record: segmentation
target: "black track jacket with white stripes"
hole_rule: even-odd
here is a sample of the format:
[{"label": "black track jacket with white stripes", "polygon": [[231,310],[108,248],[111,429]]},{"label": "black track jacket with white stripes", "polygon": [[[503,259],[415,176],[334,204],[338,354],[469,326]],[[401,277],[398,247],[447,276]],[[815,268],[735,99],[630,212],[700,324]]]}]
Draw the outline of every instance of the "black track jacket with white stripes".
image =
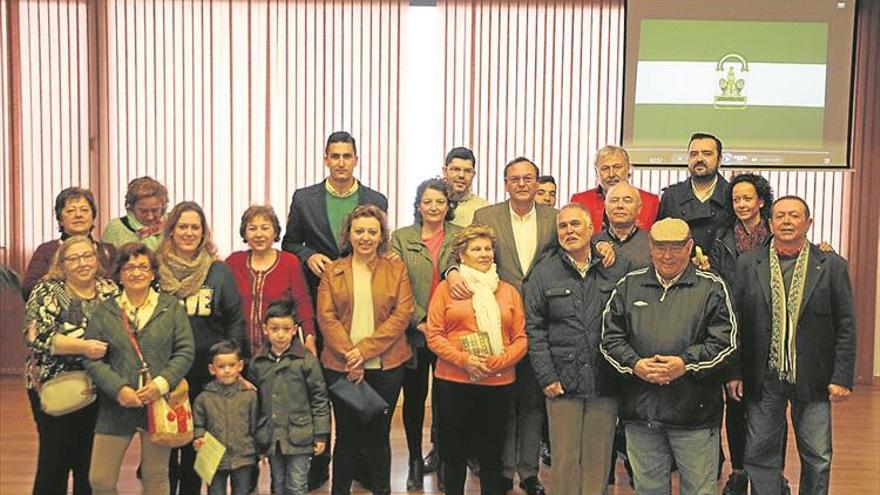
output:
[{"label": "black track jacket with white stripes", "polygon": [[[621,419],[653,427],[693,429],[720,426],[723,408],[722,385],[724,374],[720,372],[737,350],[737,326],[730,296],[724,282],[716,275],[698,270],[689,264],[679,279],[667,290],[661,285],[653,267],[632,271],[619,281],[608,301],[603,316],[601,352],[611,365],[624,376],[620,412]],[[642,380],[632,372],[637,360],[656,355],[677,355],[685,361],[686,373],[668,385],[657,385]]]}]

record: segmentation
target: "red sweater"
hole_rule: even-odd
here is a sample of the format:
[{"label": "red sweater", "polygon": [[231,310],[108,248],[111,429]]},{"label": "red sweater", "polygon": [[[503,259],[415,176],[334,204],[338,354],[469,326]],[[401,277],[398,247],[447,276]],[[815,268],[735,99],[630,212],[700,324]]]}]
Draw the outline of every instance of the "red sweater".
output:
[{"label": "red sweater", "polygon": [[245,335],[246,344],[251,351],[250,355],[255,355],[262,345],[265,338],[262,332],[262,321],[269,304],[278,300],[293,300],[297,308],[297,314],[303,330],[303,338],[315,334],[314,309],[299,259],[291,253],[277,250],[278,255],[273,266],[263,272],[254,272],[249,265],[250,251],[240,251],[232,253],[226,260],[239,288],[246,326]]},{"label": "red sweater", "polygon": [[[605,217],[604,194],[600,187],[575,194],[571,198],[570,202],[582,204],[590,211],[593,224],[594,232],[601,232],[603,228],[603,221]],[[636,221],[637,226],[649,232],[652,225],[656,219],[659,207],[659,197],[649,192],[639,189],[639,193],[642,201],[641,209]]]},{"label": "red sweater", "polygon": [[429,348],[438,356],[435,372],[437,378],[455,382],[482,385],[506,385],[514,382],[515,376],[515,364],[525,356],[527,349],[524,308],[520,295],[513,286],[505,282],[500,282],[495,295],[500,308],[502,324],[502,337],[505,351],[499,356],[488,356],[486,364],[494,373],[477,382],[471,382],[468,374],[463,367],[469,355],[462,348],[460,337],[478,330],[471,299],[456,300],[450,295],[447,281],[439,284],[431,299],[428,311],[427,328],[427,340]]}]

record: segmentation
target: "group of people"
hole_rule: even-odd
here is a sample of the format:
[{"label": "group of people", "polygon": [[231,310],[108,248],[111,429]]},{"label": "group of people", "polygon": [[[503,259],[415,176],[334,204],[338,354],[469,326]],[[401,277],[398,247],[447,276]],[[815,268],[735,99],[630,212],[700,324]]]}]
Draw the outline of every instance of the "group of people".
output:
[{"label": "group of people", "polygon": [[[73,186],[59,193],[54,207],[62,236],[37,248],[22,282],[27,304],[24,332],[30,351],[27,384],[40,442],[34,494],[65,494],[71,472],[75,494],[115,494],[121,462],[134,433],[141,432],[141,480],[146,494],[199,494],[202,484],[192,465],[208,431],[228,448],[208,493],[252,493],[261,456],[269,459],[273,494],[302,494],[327,482],[332,451],[332,494],[347,494],[355,479],[375,494],[391,493],[391,421],[400,393],[408,453],[407,491],[422,491],[424,473],[436,470],[443,492],[462,495],[468,468],[479,474],[481,494],[501,495],[518,485],[529,495],[546,493],[538,476],[542,442],[551,450],[554,494],[602,494],[618,451],[624,453],[638,494],[669,494],[671,469],[679,470],[682,494],[714,494],[722,457],[719,437],[724,414],[732,471],[723,493],[781,494],[787,486],[782,474],[789,402],[801,461],[801,493],[828,493],[831,470],[831,402],[845,400],[852,389],[855,343],[853,300],[845,261],[826,247],[809,243],[810,207],[799,197],[774,198],[767,180],[755,174],[736,175],[729,183],[719,172],[722,142],[709,134],[693,134],[688,144],[688,178],[658,196],[631,186],[629,156],[622,147],[606,146],[595,155],[599,184],[556,211],[556,183],[526,157],[515,157],[503,169],[507,201],[492,205],[470,191],[477,164],[472,151],[457,147],[448,153],[440,177],[421,182],[415,195],[414,224],[391,231],[386,218],[387,198],[353,178],[358,159],[355,139],[345,131],[330,134],[324,152],[327,179],[294,192],[283,237],[280,221],[270,206],[253,205],[241,216],[240,235],[249,248],[219,261],[202,207],[184,200],[169,211],[166,187],[147,176],[131,181],[126,196],[126,215],[109,221],[100,240],[92,237],[97,211],[92,192]],[[172,450],[150,441],[144,406],[167,394],[186,378],[192,403],[196,437],[193,444]],[[60,417],[41,411],[39,385],[65,371],[85,369],[100,392],[97,403]],[[387,411],[364,421],[361,411],[332,390],[339,380],[368,385],[389,405]],[[431,452],[423,458],[424,405],[432,392]]]}]

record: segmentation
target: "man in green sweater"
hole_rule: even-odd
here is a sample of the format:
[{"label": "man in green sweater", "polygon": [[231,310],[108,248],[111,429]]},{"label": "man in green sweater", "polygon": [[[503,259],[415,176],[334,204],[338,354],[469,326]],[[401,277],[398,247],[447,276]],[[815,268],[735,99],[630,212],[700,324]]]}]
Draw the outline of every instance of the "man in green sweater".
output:
[{"label": "man in green sweater", "polygon": [[[317,288],[326,265],[341,256],[339,230],[345,218],[355,207],[365,204],[372,204],[387,212],[387,200],[384,195],[362,184],[354,178],[353,173],[358,164],[357,146],[354,137],[346,131],[336,131],[329,136],[325,147],[323,161],[328,171],[327,178],[317,184],[296,190],[292,198],[285,234],[282,241],[282,250],[296,254],[303,265],[309,269],[304,269],[310,288],[312,302],[316,300]],[[329,478],[330,448],[324,454],[313,459],[309,476],[309,491],[319,487]],[[317,342],[319,354],[323,344],[320,331]]]}]

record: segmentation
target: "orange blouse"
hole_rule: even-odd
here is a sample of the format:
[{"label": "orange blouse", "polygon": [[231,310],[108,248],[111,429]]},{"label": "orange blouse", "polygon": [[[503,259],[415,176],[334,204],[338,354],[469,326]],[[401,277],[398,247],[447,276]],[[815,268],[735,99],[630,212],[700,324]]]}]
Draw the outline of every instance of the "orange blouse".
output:
[{"label": "orange blouse", "polygon": [[447,282],[443,281],[438,286],[431,299],[428,311],[427,326],[427,340],[429,348],[438,356],[435,377],[454,382],[498,386],[513,383],[515,376],[514,365],[525,356],[527,349],[524,309],[520,294],[511,284],[501,281],[495,293],[501,315],[504,351],[501,355],[488,357],[486,363],[493,373],[479,381],[472,383],[464,366],[469,354],[462,349],[460,337],[478,330],[476,319],[471,299],[457,300],[450,295]]}]

